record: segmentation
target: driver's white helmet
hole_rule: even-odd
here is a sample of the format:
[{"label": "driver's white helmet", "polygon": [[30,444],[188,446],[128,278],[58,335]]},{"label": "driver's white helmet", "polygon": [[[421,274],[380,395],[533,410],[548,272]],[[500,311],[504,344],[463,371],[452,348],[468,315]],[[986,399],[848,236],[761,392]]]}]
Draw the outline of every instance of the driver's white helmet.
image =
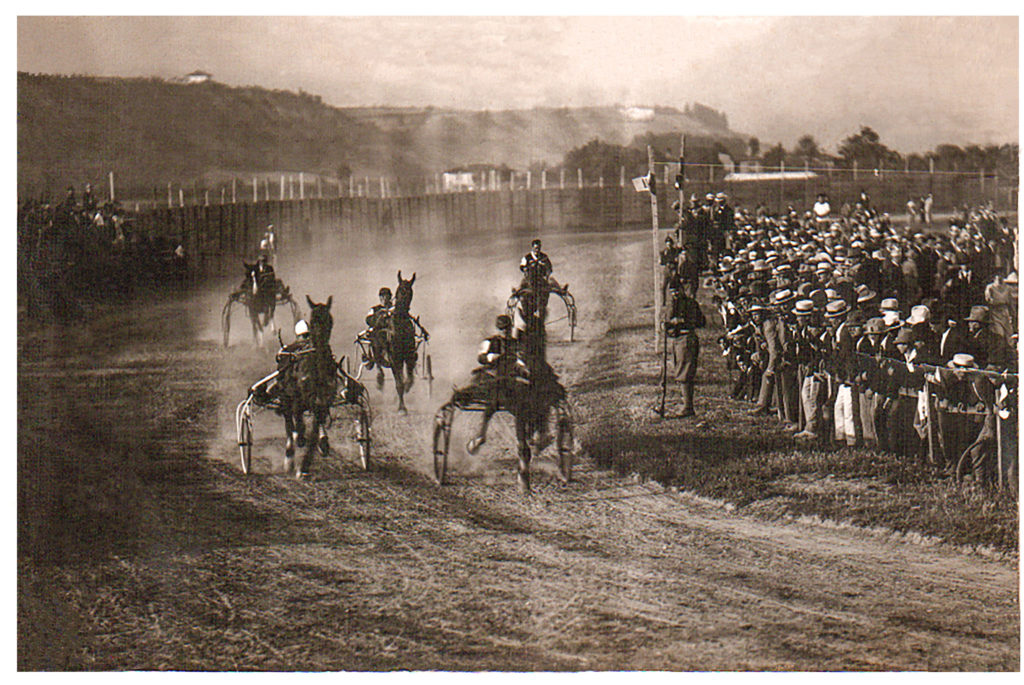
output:
[{"label": "driver's white helmet", "polygon": [[308,326],[305,320],[300,319],[295,325],[294,331],[296,336],[299,337],[304,335],[308,335],[309,331]]},{"label": "driver's white helmet", "polygon": [[269,249],[269,245],[268,240],[264,239],[260,241],[260,246],[259,246],[261,250],[265,250]]}]

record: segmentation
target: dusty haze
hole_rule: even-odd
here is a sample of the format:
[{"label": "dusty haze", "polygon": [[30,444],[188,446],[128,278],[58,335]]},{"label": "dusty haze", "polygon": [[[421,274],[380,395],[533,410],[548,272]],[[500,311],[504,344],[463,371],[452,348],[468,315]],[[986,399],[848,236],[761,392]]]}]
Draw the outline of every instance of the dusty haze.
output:
[{"label": "dusty haze", "polygon": [[829,150],[862,124],[876,128],[885,143],[904,152],[925,151],[940,143],[1001,143],[1018,141],[1018,21],[1016,17],[702,18],[664,17],[383,17],[23,17],[18,20],[18,70],[34,72],[122,76],[176,77],[200,68],[228,85],[254,85],[315,93],[336,106],[387,104],[483,109],[640,103],[678,106],[696,100],[728,112],[732,129],[789,145],[808,132]]}]

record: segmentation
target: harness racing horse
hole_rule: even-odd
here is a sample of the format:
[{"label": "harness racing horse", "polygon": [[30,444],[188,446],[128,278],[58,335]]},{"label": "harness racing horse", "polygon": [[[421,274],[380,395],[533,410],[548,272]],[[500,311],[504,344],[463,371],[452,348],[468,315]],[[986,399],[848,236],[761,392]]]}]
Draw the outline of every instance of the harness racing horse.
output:
[{"label": "harness racing horse", "polygon": [[447,455],[455,410],[492,412],[496,410],[506,411],[514,417],[518,456],[517,475],[520,488],[526,495],[531,492],[530,465],[533,454],[539,453],[547,446],[549,417],[553,412],[556,422],[556,438],[559,455],[559,476],[564,483],[571,479],[572,457],[572,416],[566,393],[546,359],[546,352],[543,311],[532,289],[522,289],[515,311],[513,340],[515,359],[514,372],[482,386],[478,384],[455,390],[450,401],[441,407],[435,416],[434,435],[434,466],[438,481],[443,484],[447,467]]},{"label": "harness racing horse", "polygon": [[387,324],[384,349],[387,364],[391,369],[399,402],[398,409],[399,413],[406,413],[404,394],[412,388],[415,378],[415,370],[418,357],[416,329],[419,325],[409,312],[413,294],[413,287],[416,277],[415,271],[410,279],[403,280],[400,269],[397,273],[398,285],[395,292],[394,305]]},{"label": "harness racing horse", "polygon": [[[315,303],[307,296],[307,302],[310,308],[309,327],[310,343],[295,351],[281,351],[278,358],[281,405],[287,435],[285,465],[288,473],[295,469],[297,479],[308,476],[315,452],[325,455],[329,447],[327,433],[330,407],[337,391],[338,378],[337,367],[330,345],[333,318],[330,312],[333,296],[328,297],[327,303]],[[305,414],[312,418],[307,449],[296,470],[294,465],[295,448],[306,445]]]},{"label": "harness racing horse", "polygon": [[299,309],[288,289],[275,278],[273,272],[261,272],[258,263],[251,264],[243,262],[245,270],[246,278],[243,286],[230,295],[222,311],[223,344],[226,348],[229,344],[230,326],[230,312],[233,304],[238,303],[245,307],[251,322],[254,339],[258,345],[263,345],[263,330],[269,328],[272,334],[276,329],[274,318],[277,304],[286,302],[290,305],[294,322],[299,319]]}]

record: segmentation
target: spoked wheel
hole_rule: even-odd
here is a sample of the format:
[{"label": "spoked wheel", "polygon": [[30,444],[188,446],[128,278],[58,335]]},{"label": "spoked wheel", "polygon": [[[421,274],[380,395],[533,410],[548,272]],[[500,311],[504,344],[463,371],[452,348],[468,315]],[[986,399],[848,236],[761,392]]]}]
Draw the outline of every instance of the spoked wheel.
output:
[{"label": "spoked wheel", "polygon": [[253,444],[253,428],[251,415],[247,408],[241,415],[238,430],[238,444],[240,451],[241,469],[246,476],[251,473]]},{"label": "spoked wheel", "polygon": [[574,439],[573,438],[573,423],[570,408],[564,400],[555,405],[556,423],[556,442],[559,460],[558,465],[561,480],[566,483],[570,482],[572,477]]},{"label": "spoked wheel", "polygon": [[359,408],[359,413],[356,420],[356,437],[359,447],[360,462],[364,471],[369,471],[371,462],[371,450],[370,419],[368,410],[361,401]]},{"label": "spoked wheel", "polygon": [[447,460],[451,435],[451,427],[454,414],[454,408],[450,403],[440,408],[435,416],[432,445],[433,445],[433,459],[435,476],[439,485],[444,485],[446,480]]},{"label": "spoked wheel", "polygon": [[577,312],[574,298],[567,290],[562,293],[562,298],[567,310],[567,316],[570,333],[570,342],[574,342],[574,334],[577,323]]}]

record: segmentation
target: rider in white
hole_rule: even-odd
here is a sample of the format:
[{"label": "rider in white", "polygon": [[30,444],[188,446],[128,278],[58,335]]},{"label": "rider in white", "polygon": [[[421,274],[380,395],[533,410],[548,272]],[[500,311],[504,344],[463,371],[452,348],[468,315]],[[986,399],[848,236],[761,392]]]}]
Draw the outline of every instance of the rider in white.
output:
[{"label": "rider in white", "polygon": [[270,260],[276,267],[276,239],[273,224],[268,224],[267,228],[260,243],[260,249],[261,253],[268,254]]},{"label": "rider in white", "polygon": [[296,337],[295,341],[282,347],[278,352],[276,356],[278,371],[262,379],[252,386],[251,390],[260,402],[264,403],[275,397],[278,381],[278,374],[283,367],[289,363],[293,356],[310,348],[311,343],[308,325],[305,320],[301,319],[295,323],[294,332]]}]

